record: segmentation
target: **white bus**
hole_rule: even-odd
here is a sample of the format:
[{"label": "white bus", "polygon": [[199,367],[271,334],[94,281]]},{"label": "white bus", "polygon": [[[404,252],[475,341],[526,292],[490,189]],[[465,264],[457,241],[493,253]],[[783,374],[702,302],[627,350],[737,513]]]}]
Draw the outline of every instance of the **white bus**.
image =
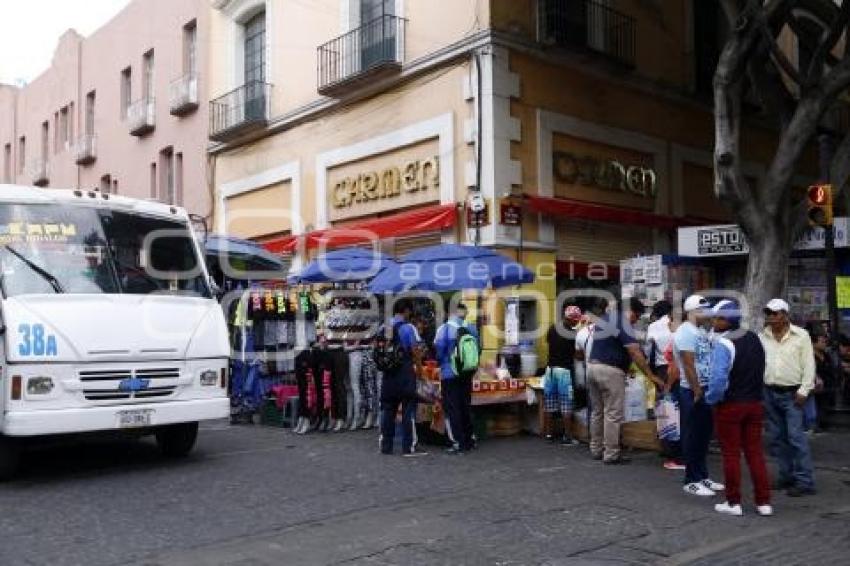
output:
[{"label": "white bus", "polygon": [[0,386],[0,478],[14,475],[23,446],[38,436],[60,441],[74,434],[122,430],[135,435],[154,434],[163,453],[172,457],[187,454],[195,443],[199,421],[229,417],[227,387],[229,346],[224,315],[214,296],[211,283],[187,213],[182,208],[91,191],[43,189],[12,185],[0,185]]}]

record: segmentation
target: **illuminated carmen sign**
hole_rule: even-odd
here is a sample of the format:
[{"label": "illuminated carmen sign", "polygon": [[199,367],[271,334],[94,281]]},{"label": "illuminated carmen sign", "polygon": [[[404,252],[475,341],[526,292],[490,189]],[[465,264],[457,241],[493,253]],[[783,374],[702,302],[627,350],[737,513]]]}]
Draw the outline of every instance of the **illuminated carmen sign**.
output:
[{"label": "illuminated carmen sign", "polygon": [[411,193],[437,188],[439,184],[439,157],[435,157],[425,160],[410,161],[401,167],[389,167],[379,172],[375,171],[364,173],[354,177],[346,177],[335,184],[332,192],[333,206],[337,208],[349,207],[355,204],[400,196],[402,192]]},{"label": "illuminated carmen sign", "polygon": [[636,195],[643,196],[655,197],[657,193],[657,174],[653,169],[637,165],[626,165],[616,160],[603,160],[589,156],[581,157],[565,152],[553,152],[553,172],[556,180],[568,184],[578,184],[631,193]]}]

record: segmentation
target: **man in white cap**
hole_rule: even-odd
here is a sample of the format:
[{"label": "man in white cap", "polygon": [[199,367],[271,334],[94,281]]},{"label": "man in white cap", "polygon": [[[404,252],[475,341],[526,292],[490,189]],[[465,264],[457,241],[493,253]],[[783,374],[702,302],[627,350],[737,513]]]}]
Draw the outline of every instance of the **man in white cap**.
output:
[{"label": "man in white cap", "polygon": [[707,463],[708,450],[713,430],[712,408],[706,403],[704,398],[710,375],[710,360],[711,346],[705,326],[710,315],[708,299],[700,295],[691,295],[686,299],[683,309],[687,318],[675,332],[673,351],[675,361],[682,378],[680,384],[680,415],[682,450],[686,465],[684,484],[684,491],[689,494],[699,496],[714,496],[716,491],[724,490],[724,485],[713,481],[709,477]]},{"label": "man in white cap", "polygon": [[788,302],[777,298],[769,301],[764,310],[767,324],[759,335],[766,353],[765,388],[765,407],[770,450],[778,465],[778,477],[775,483],[777,489],[787,488],[789,496],[796,497],[815,494],[812,462],[807,438],[803,426],[804,404],[814,388],[815,376],[815,359],[809,334],[805,330],[790,323]]}]

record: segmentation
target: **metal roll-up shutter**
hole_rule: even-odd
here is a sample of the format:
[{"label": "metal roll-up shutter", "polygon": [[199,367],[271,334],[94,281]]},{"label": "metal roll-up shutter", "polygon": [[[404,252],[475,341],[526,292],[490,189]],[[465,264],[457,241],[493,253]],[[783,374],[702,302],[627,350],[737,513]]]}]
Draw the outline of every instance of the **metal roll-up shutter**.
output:
[{"label": "metal roll-up shutter", "polygon": [[387,246],[392,248],[392,251],[384,250],[398,258],[408,253],[418,249],[430,246],[438,245],[442,243],[441,234],[439,231],[415,236],[395,238],[392,246]]},{"label": "metal roll-up shutter", "polygon": [[638,255],[651,255],[653,251],[652,229],[631,226],[627,226],[575,219],[558,222],[556,230],[557,252],[557,259],[563,261],[594,262],[618,265],[620,260]]}]

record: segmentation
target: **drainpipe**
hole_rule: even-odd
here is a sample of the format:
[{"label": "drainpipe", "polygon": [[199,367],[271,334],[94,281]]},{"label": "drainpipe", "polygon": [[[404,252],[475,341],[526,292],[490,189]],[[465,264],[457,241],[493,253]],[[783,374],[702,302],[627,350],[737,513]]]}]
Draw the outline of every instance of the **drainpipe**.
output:
[{"label": "drainpipe", "polygon": [[75,132],[77,139],[71,140],[73,151],[72,157],[75,161],[76,171],[76,188],[81,189],[81,165],[76,163],[76,145],[78,140],[81,139],[81,122],[80,117],[83,104],[82,97],[82,85],[81,81],[82,77],[82,45],[83,41],[81,38],[77,44],[77,93],[76,114],[77,128]]}]

